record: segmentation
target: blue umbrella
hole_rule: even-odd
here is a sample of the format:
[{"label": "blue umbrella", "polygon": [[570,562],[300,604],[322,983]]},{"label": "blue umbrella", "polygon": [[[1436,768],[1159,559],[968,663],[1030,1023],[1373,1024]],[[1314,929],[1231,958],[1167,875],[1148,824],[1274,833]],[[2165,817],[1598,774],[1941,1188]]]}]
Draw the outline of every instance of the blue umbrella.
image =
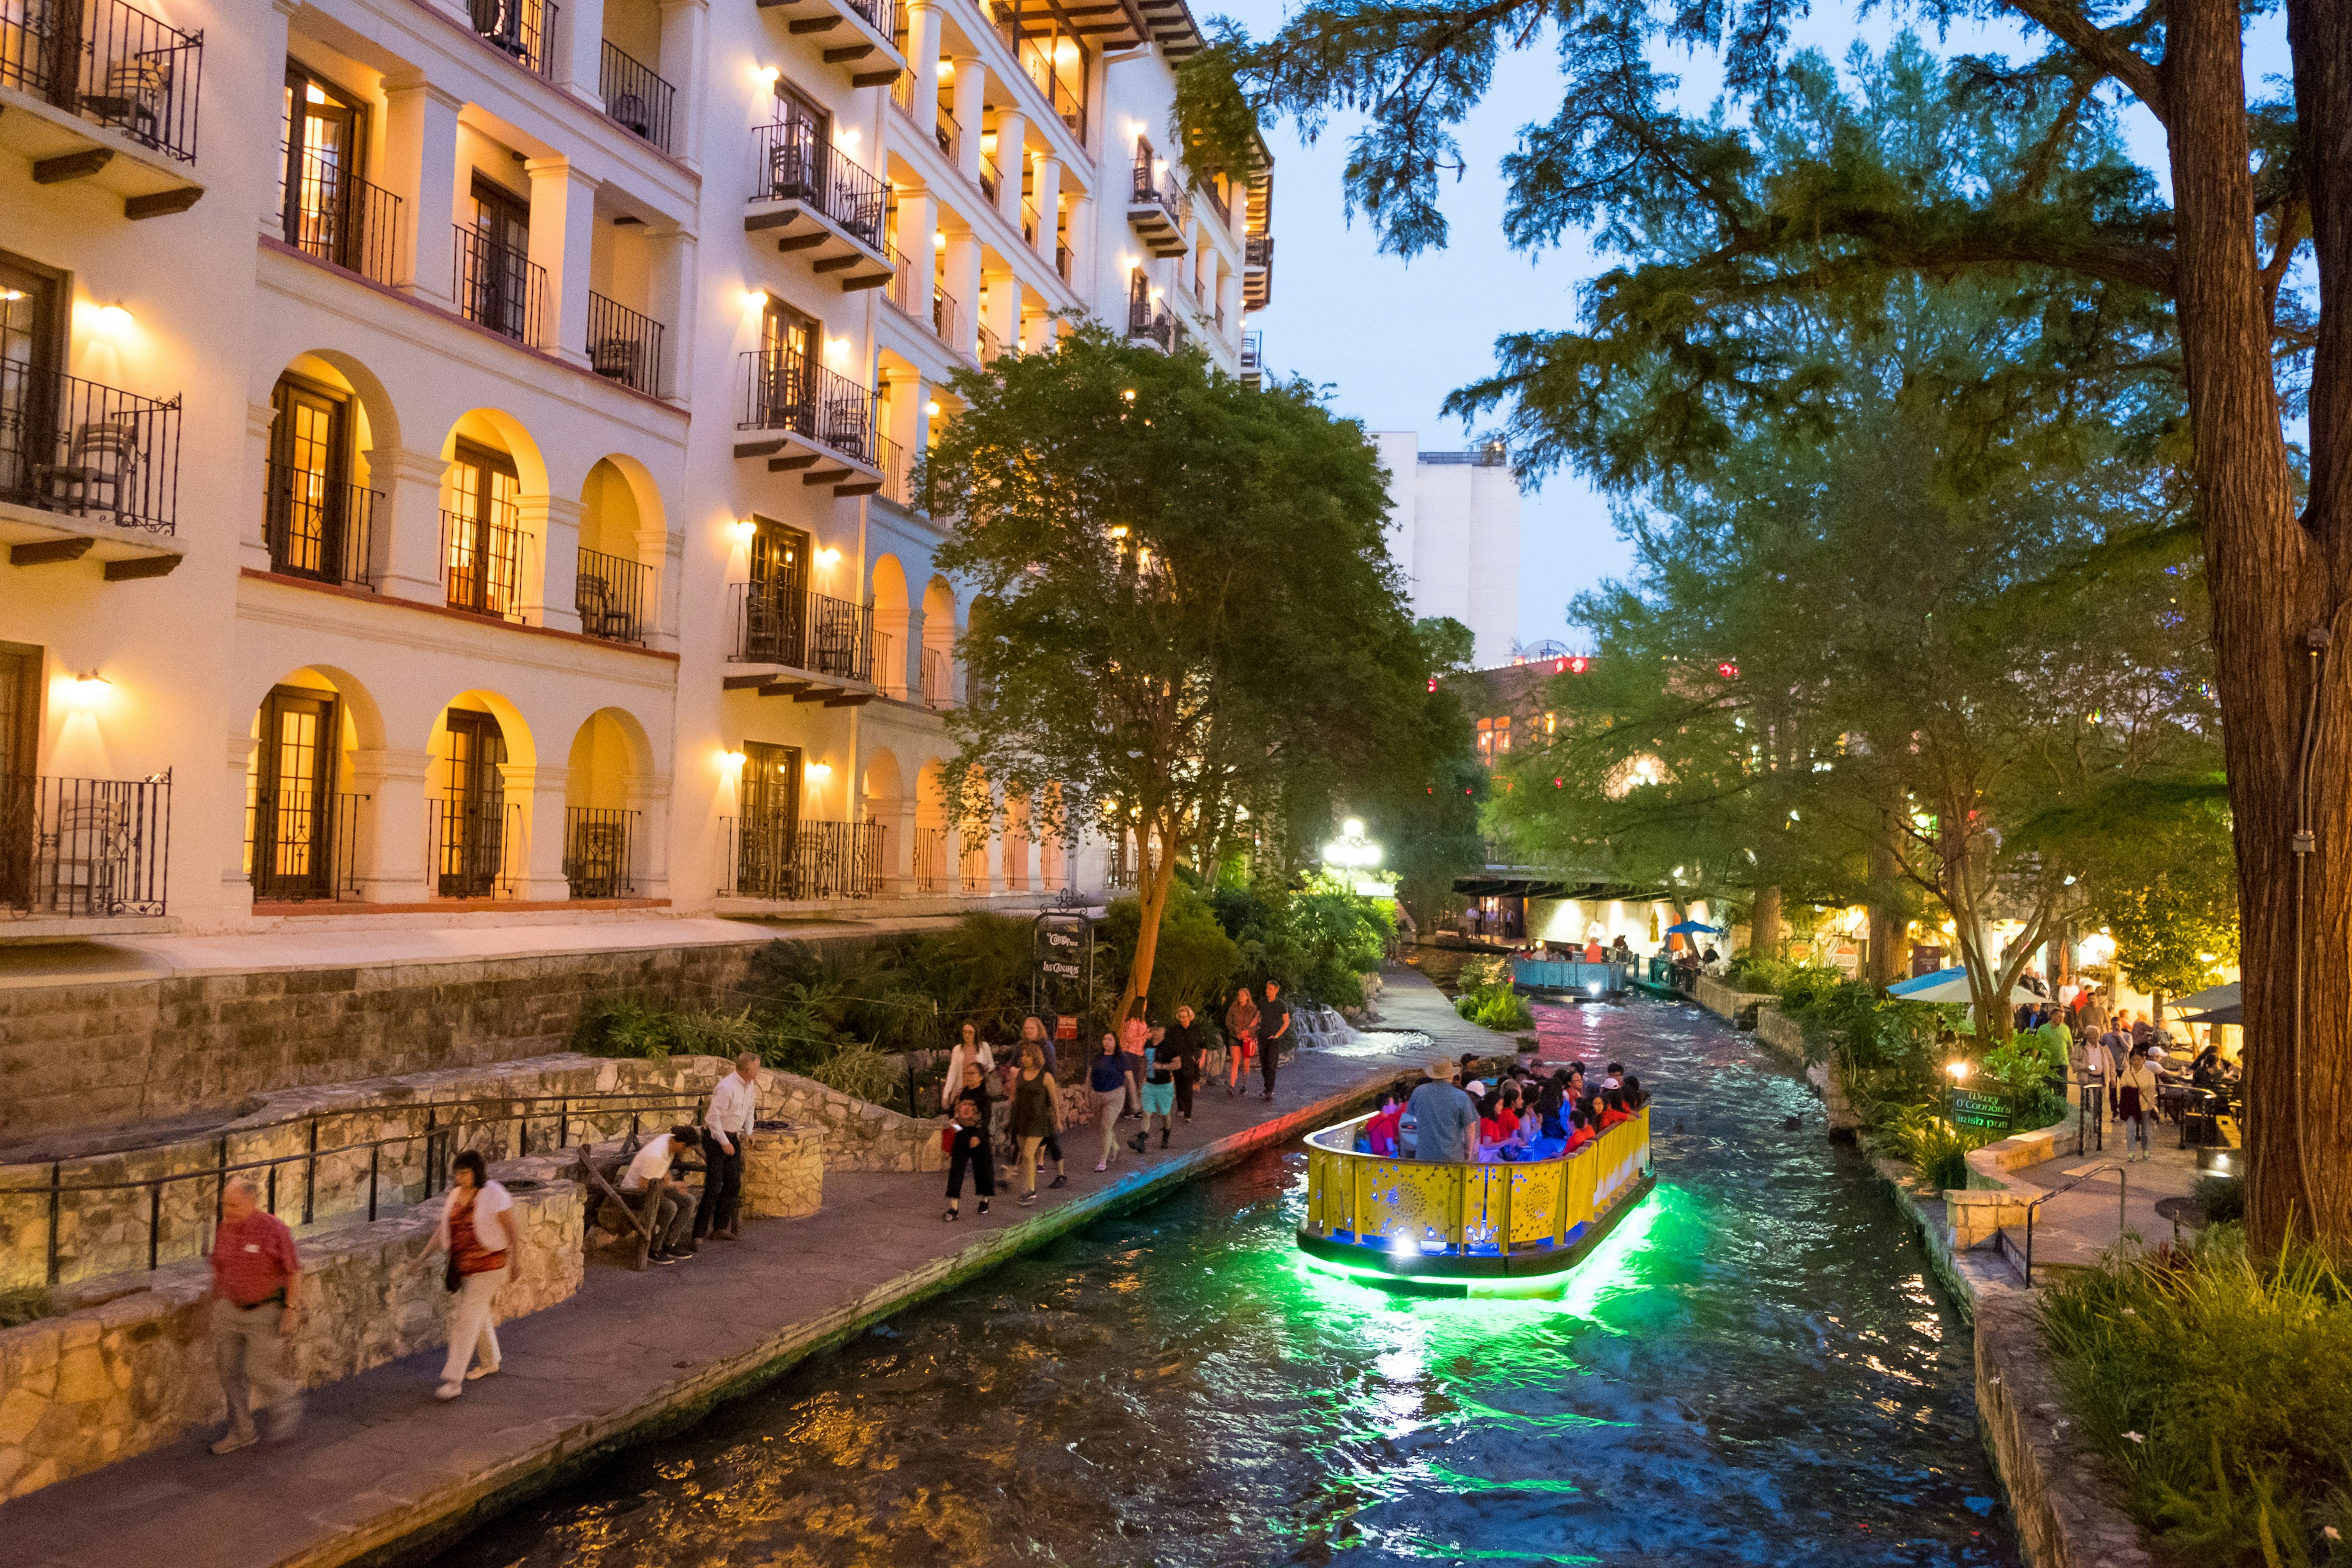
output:
[{"label": "blue umbrella", "polygon": [[1685,921],[1665,928],[1668,932],[1674,934],[1696,934],[1699,933],[1722,934],[1727,928],[1717,928],[1692,921]]}]

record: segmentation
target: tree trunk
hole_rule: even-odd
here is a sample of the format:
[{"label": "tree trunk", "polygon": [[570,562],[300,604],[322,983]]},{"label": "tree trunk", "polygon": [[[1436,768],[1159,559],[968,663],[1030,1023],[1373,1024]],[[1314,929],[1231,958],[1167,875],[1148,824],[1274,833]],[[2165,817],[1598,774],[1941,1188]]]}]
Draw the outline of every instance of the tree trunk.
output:
[{"label": "tree trunk", "polygon": [[1750,915],[1750,948],[1761,957],[1777,958],[1784,937],[1781,917],[1781,889],[1776,885],[1755,889]]},{"label": "tree trunk", "polygon": [[1908,954],[1903,944],[1907,921],[1904,919],[1896,856],[1890,837],[1895,830],[1891,821],[1882,822],[1882,831],[1871,839],[1868,855],[1868,883],[1871,894],[1868,908],[1869,983],[1881,991],[1895,982],[1908,966]]},{"label": "tree trunk", "polygon": [[2298,527],[2273,372],[2270,313],[2256,253],[2239,8],[2231,0],[2181,0],[2168,9],[2164,78],[2176,223],[2175,293],[2187,382],[2239,877],[2247,1058],[2248,1241],[2258,1254],[2294,1229],[2340,1247],[2351,1236],[2352,1147],[2337,1134],[2348,1110],[2343,1042],[2352,1031],[2352,887],[2335,867],[2352,833],[2344,744],[2352,710],[2341,672],[2326,682],[2322,711],[2330,743],[2314,747],[2308,795],[2319,853],[2296,865],[2297,759],[2311,661],[2302,644],[2307,628],[2330,626],[2344,575],[2347,344],[2344,277],[2352,248],[2351,88],[2343,10],[2317,0],[2290,4],[2305,188],[2312,199],[2324,324],[2313,371],[2311,511]]},{"label": "tree trunk", "polygon": [[1157,851],[1152,847],[1156,828],[1148,821],[1140,826],[1138,834],[1139,865],[1138,890],[1140,911],[1136,952],[1122,992],[1114,1026],[1125,1022],[1139,999],[1148,997],[1160,923],[1172,886],[1175,859],[1172,836],[1163,829],[1157,830]]}]

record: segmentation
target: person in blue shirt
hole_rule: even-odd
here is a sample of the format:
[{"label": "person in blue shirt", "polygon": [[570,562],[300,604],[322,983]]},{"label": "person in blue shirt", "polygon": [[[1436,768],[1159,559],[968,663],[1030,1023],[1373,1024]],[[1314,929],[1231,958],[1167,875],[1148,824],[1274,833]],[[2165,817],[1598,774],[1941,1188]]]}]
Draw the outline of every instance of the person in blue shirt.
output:
[{"label": "person in blue shirt", "polygon": [[1454,1082],[1459,1069],[1454,1062],[1441,1058],[1430,1061],[1427,1069],[1429,1080],[1413,1090],[1408,1108],[1416,1128],[1414,1157],[1420,1161],[1469,1163],[1475,1157],[1478,1115],[1471,1097]]}]

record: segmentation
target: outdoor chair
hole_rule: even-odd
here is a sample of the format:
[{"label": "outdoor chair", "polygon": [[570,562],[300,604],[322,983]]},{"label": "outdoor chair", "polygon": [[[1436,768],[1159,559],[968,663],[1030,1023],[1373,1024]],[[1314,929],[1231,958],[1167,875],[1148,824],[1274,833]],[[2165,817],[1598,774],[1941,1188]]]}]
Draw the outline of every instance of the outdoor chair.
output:
[{"label": "outdoor chair", "polygon": [[110,913],[120,906],[120,889],[127,879],[131,850],[128,807],[121,800],[99,799],[67,803],[58,808],[52,831],[42,842],[44,862],[38,879],[40,889],[59,912],[75,914]]},{"label": "outdoor chair", "polygon": [[87,516],[92,510],[114,513],[120,521],[128,493],[133,490],[139,458],[137,421],[130,416],[89,420],[78,426],[68,447],[66,462],[34,465],[35,489],[50,509]]},{"label": "outdoor chair", "polygon": [[169,93],[172,79],[172,63],[168,56],[159,58],[150,55],[116,62],[108,68],[106,91],[84,96],[82,105],[102,121],[121,126],[142,141],[152,142],[162,106]]},{"label": "outdoor chair", "polygon": [[590,355],[593,368],[597,375],[635,385],[643,357],[643,346],[636,340],[623,338],[607,338],[592,344]]},{"label": "outdoor chair", "polygon": [[609,115],[625,127],[642,138],[651,140],[650,119],[642,98],[635,93],[624,92],[617,95],[607,108]]}]

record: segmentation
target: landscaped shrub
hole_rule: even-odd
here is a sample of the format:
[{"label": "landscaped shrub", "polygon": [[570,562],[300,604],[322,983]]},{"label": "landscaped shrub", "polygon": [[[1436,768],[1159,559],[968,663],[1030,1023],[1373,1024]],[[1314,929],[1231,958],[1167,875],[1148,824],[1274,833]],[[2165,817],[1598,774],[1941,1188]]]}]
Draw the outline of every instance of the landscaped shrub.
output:
[{"label": "landscaped shrub", "polygon": [[2130,1510],[2181,1560],[2198,1564],[2270,1565],[2342,1562],[2352,1533],[2347,1461],[2352,1441],[2352,1291],[2318,1250],[2300,1247],[2251,1258],[2235,1225],[2210,1226],[2189,1245],[2059,1275],[2044,1290],[2039,1308],[2073,1419],[2126,1477]]},{"label": "landscaped shrub", "polygon": [[888,1056],[864,1046],[853,1046],[841,1050],[814,1068],[808,1076],[832,1089],[859,1100],[877,1103],[903,1098],[905,1072],[900,1057]]},{"label": "landscaped shrub", "polygon": [[2195,1200],[2208,1224],[2242,1221],[2245,1205],[2244,1183],[2237,1176],[2209,1175],[2198,1178],[2192,1190]]},{"label": "landscaped shrub", "polygon": [[[1153,1018],[1171,1018],[1177,1005],[1189,1005],[1206,1014],[1224,999],[1242,964],[1241,948],[1223,929],[1210,902],[1181,880],[1172,886],[1163,913],[1155,952],[1147,1014]],[[1100,930],[1110,968],[1122,973],[1131,964],[1140,929],[1140,901],[1132,896],[1111,903]]]},{"label": "landscaped shrub", "polygon": [[1454,1002],[1458,1016],[1497,1032],[1517,1032],[1534,1029],[1535,1019],[1528,1001],[1507,985],[1465,991]]},{"label": "landscaped shrub", "polygon": [[1911,1165],[1924,1183],[1935,1190],[1964,1189],[1969,1184],[1966,1153],[2004,1136],[2000,1131],[1958,1124],[1940,1114],[1935,1104],[1924,1103],[1906,1107],[1883,1129],[1878,1145]]}]

